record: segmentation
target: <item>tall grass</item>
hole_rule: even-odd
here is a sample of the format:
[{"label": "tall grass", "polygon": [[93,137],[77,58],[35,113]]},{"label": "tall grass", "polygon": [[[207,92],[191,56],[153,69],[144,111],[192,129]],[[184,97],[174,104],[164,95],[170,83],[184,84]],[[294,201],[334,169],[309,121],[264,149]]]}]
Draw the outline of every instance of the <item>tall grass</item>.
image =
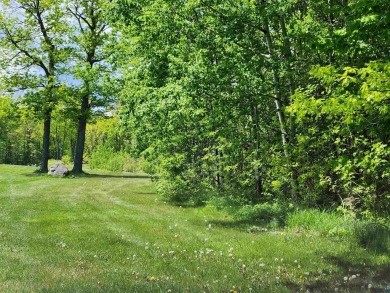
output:
[{"label": "tall grass", "polygon": [[344,236],[353,234],[354,223],[354,219],[350,217],[340,214],[334,211],[322,211],[314,209],[307,209],[305,210],[300,210],[290,213],[287,217],[286,222],[288,229],[297,231],[308,232],[313,232],[318,233],[322,235],[327,235],[331,236],[335,235]]}]

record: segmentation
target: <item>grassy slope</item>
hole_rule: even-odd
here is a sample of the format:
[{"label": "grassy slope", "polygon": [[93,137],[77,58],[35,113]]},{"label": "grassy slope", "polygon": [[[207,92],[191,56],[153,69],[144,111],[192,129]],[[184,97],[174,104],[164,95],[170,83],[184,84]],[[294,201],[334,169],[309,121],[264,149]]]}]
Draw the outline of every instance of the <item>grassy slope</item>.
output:
[{"label": "grassy slope", "polygon": [[229,216],[209,208],[182,208],[169,205],[159,199],[149,179],[135,176],[115,174],[92,174],[75,178],[54,178],[33,173],[34,168],[28,167],[0,165],[0,292],[234,292],[292,292],[308,289],[312,292],[334,292],[335,288],[347,292],[364,292],[369,284],[380,290],[386,282],[390,283],[389,255],[373,255],[346,240],[310,235],[279,232],[248,233],[235,227]]}]

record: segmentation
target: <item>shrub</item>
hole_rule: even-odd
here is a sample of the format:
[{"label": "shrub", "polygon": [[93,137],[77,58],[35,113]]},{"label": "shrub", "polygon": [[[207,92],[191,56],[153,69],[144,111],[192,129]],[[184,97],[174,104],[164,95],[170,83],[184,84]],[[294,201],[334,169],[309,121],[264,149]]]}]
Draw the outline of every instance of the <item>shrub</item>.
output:
[{"label": "shrub", "polygon": [[191,204],[196,206],[203,205],[211,198],[211,191],[210,187],[207,183],[196,176],[191,170],[187,170],[180,176],[171,177],[163,176],[157,181],[157,192],[167,200],[174,203],[184,203]]},{"label": "shrub", "polygon": [[358,243],[364,248],[379,253],[386,253],[390,251],[390,228],[383,224],[378,223],[366,222],[360,222],[355,225],[354,234]]},{"label": "shrub", "polygon": [[73,161],[71,156],[67,155],[63,155],[61,159],[62,163],[65,165],[70,165]]},{"label": "shrub", "polygon": [[269,227],[276,228],[281,227],[285,225],[286,218],[289,211],[289,208],[285,206],[278,203],[264,203],[262,204],[250,205],[246,205],[239,209],[235,214],[235,218],[241,221],[261,224]]},{"label": "shrub", "polygon": [[116,152],[113,148],[103,145],[97,147],[97,149],[92,153],[90,158],[89,163],[91,169],[100,169],[112,171],[123,172],[121,171],[130,172],[135,172],[140,171],[141,167],[141,162],[138,160],[133,158],[128,154],[124,152]]}]

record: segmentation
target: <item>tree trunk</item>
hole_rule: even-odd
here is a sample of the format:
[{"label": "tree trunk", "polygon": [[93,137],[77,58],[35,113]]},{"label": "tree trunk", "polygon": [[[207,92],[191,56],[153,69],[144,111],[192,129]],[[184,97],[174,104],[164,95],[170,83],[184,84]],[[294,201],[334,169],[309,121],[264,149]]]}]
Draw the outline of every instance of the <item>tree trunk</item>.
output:
[{"label": "tree trunk", "polygon": [[42,154],[40,169],[40,172],[45,173],[49,172],[48,171],[48,162],[50,154],[50,136],[51,116],[51,110],[47,110],[45,114],[44,123],[43,143]]},{"label": "tree trunk", "polygon": [[[267,19],[265,19],[265,31],[264,31],[267,48],[271,57],[272,63],[272,71],[274,91],[275,98],[274,100],[280,126],[282,141],[283,148],[286,159],[290,169],[291,173],[293,173],[291,159],[288,148],[286,126],[284,114],[283,115],[282,102],[281,85],[279,72],[277,68],[275,54],[273,47],[273,44],[270,32],[269,24]],[[297,185],[294,176],[291,176],[291,197],[294,202],[297,196]]]},{"label": "tree trunk", "polygon": [[72,172],[77,173],[82,173],[83,158],[84,152],[85,142],[86,130],[87,120],[89,108],[89,101],[88,96],[84,96],[82,99],[80,117],[79,115],[78,133],[77,138],[75,155],[74,160],[74,164]]}]

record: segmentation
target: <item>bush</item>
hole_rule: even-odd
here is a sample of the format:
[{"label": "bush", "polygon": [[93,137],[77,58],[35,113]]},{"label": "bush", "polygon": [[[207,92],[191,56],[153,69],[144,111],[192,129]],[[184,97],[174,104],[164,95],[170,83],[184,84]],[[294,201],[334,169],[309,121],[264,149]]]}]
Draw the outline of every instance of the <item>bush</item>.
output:
[{"label": "bush", "polygon": [[377,223],[365,222],[361,222],[355,225],[354,234],[358,243],[364,248],[379,253],[386,253],[390,251],[390,228],[383,224]]},{"label": "bush", "polygon": [[63,155],[61,159],[61,160],[63,164],[68,166],[69,165],[73,162],[72,157],[68,155]]},{"label": "bush", "polygon": [[239,209],[235,214],[235,218],[241,221],[261,224],[272,228],[276,228],[281,227],[285,225],[286,218],[289,212],[289,208],[285,206],[278,203],[264,203],[262,204],[250,205],[246,205]]},{"label": "bush", "polygon": [[92,153],[89,161],[89,165],[91,169],[100,169],[112,171],[122,172],[122,171],[134,173],[140,171],[141,167],[141,162],[138,160],[130,157],[130,155],[123,152],[116,152],[113,148],[105,146],[106,145],[102,145],[97,147],[97,149]]},{"label": "bush", "polygon": [[182,204],[185,203],[197,206],[204,205],[211,197],[211,190],[209,185],[205,182],[198,178],[191,170],[187,170],[182,176],[178,176],[172,177],[162,176],[157,182],[157,192],[167,200],[173,203],[178,203]]}]

